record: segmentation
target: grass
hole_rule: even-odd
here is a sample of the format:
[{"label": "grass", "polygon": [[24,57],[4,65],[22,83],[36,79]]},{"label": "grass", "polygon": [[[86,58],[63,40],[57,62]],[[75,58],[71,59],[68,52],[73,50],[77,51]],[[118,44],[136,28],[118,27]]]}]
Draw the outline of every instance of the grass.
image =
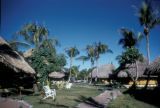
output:
[{"label": "grass", "polygon": [[135,98],[128,94],[123,94],[125,95],[120,96],[115,100],[111,102],[108,104],[108,108],[158,108],[158,107],[151,105],[147,103],[145,103],[141,101],[135,99]]},{"label": "grass", "polygon": [[85,86],[79,86],[75,85],[70,89],[68,90],[64,89],[60,90],[57,90],[57,95],[55,100],[54,100],[51,98],[49,98],[45,100],[41,100],[42,98],[42,96],[35,96],[31,95],[27,96],[28,95],[24,96],[23,97],[24,101],[25,100],[32,105],[33,105],[33,108],[72,108],[78,105],[79,103],[80,97],[84,96],[85,97],[87,98],[96,96],[102,92],[96,89],[98,88],[96,88],[92,86],[88,86],[84,87]]}]

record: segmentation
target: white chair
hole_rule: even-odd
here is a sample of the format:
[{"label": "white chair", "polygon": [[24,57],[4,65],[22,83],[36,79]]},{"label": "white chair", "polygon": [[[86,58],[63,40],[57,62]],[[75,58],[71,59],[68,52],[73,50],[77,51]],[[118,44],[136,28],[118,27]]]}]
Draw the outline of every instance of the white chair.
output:
[{"label": "white chair", "polygon": [[66,84],[65,88],[68,89],[70,89],[72,85],[72,83],[66,83]]},{"label": "white chair", "polygon": [[54,100],[56,95],[56,90],[54,89],[50,89],[50,87],[48,86],[44,86],[43,88],[45,93],[45,97],[42,99],[45,99],[49,97],[52,97]]}]

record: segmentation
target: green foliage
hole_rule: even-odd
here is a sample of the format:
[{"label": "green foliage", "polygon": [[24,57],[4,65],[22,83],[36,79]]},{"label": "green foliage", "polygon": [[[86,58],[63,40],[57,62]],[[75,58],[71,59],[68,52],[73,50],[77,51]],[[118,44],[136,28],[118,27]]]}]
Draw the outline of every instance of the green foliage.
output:
[{"label": "green foliage", "polygon": [[35,70],[39,76],[39,77],[38,81],[39,80],[41,84],[47,80],[48,76],[49,73],[55,71],[61,71],[61,70],[66,63],[66,61],[65,56],[61,54],[62,55],[57,55],[56,53],[52,54],[54,53],[48,48],[39,48],[38,52],[36,49],[30,58],[28,58],[28,61],[30,61],[31,65]]},{"label": "green foliage", "polygon": [[79,72],[79,66],[72,66],[71,71],[71,76],[73,76],[77,77],[77,76]]},{"label": "green foliage", "polygon": [[123,39],[122,37],[119,41],[119,44],[123,46],[123,48],[130,48],[134,46],[138,43],[138,37],[137,39],[133,31],[130,30],[126,28],[122,28],[120,31],[123,37]]},{"label": "green foliage", "polygon": [[87,78],[89,73],[88,74],[88,70],[86,69],[81,70],[78,74],[77,79],[83,80]]},{"label": "green foliage", "polygon": [[79,51],[76,47],[72,47],[65,49],[65,51],[70,58],[77,56],[80,52]]},{"label": "green foliage", "polygon": [[29,23],[25,25],[21,28],[21,30],[16,33],[17,35],[22,36],[23,36],[26,41],[30,43],[35,45],[36,48],[39,47],[40,42],[42,42],[45,36],[47,39],[48,33],[49,35],[48,29],[41,25],[34,23]]},{"label": "green foliage", "polygon": [[121,53],[123,54],[116,57],[118,58],[116,58],[118,61],[120,65],[130,64],[134,63],[138,60],[142,61],[143,59],[142,53],[141,55],[139,52],[139,50],[134,47],[130,47],[132,48],[127,48],[125,52]]}]

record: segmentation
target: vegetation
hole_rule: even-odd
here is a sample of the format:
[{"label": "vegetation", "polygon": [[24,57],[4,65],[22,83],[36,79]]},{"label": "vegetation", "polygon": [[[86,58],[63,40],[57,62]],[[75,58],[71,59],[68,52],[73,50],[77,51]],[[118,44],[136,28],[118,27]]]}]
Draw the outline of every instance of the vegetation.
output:
[{"label": "vegetation", "polygon": [[47,28],[42,25],[39,25],[35,23],[29,23],[25,25],[21,28],[21,30],[16,33],[17,35],[22,36],[23,36],[25,40],[31,44],[35,45],[35,48],[38,48],[40,44],[45,37],[46,39],[49,33],[47,29]]},{"label": "vegetation", "polygon": [[[56,55],[58,54],[51,52],[53,51],[48,48],[41,48],[37,51],[34,51],[34,52],[31,57],[28,58],[28,61],[32,64],[30,65],[34,68],[38,75],[38,79],[41,83],[41,84],[47,80],[48,79],[48,75],[50,72],[57,71],[61,71],[61,70],[66,64],[66,60],[64,55]],[[54,53],[54,57],[53,55]]]},{"label": "vegetation", "polygon": [[134,83],[135,85],[135,83],[138,79],[138,68],[137,61],[142,61],[143,59],[142,53],[141,55],[139,51],[139,50],[135,48],[135,46],[138,42],[138,39],[132,31],[127,29],[121,29],[121,32],[123,37],[124,38],[120,39],[119,44],[121,44],[125,50],[125,52],[122,52],[122,54],[118,56],[117,55],[117,59],[119,63],[121,68],[127,68],[124,66],[131,64],[135,64],[136,66],[136,77],[134,77],[130,75],[130,76]]},{"label": "vegetation", "polygon": [[66,49],[65,50],[65,51],[70,58],[70,69],[68,81],[70,81],[71,76],[71,72],[73,60],[74,56],[75,57],[80,53],[78,49],[75,47],[71,47]]},{"label": "vegetation", "polygon": [[43,96],[24,96],[24,98],[23,99],[30,103],[35,108],[52,108],[50,107],[59,108],[72,108],[78,105],[79,103],[80,97],[85,96],[83,97],[90,98],[88,97],[93,97],[101,93],[101,92],[96,89],[95,87],[84,85],[85,86],[79,85],[75,85],[69,90],[64,89],[58,90],[57,89],[57,93],[56,100],[54,100],[51,98],[47,99],[43,101],[42,99],[41,101],[42,97]]},{"label": "vegetation", "polygon": [[146,43],[147,53],[148,63],[150,63],[150,55],[149,40],[149,36],[151,29],[153,29],[156,25],[160,24],[160,17],[158,17],[158,14],[154,11],[157,11],[153,9],[152,2],[151,0],[145,0],[142,4],[142,5],[139,10],[139,16],[138,16],[140,24],[141,24],[142,27],[143,25],[143,32],[146,38]]}]

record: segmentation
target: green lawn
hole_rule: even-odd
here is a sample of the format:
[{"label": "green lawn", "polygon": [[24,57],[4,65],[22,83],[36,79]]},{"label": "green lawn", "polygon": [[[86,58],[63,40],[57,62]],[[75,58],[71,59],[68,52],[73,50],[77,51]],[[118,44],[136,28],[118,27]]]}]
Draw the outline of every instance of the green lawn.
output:
[{"label": "green lawn", "polygon": [[133,99],[135,98],[127,94],[125,95],[123,95],[119,97],[115,100],[110,103],[109,104],[108,108],[159,108],[157,107],[156,107],[152,105],[145,103],[141,101],[139,101],[135,99]]},{"label": "green lawn", "polygon": [[101,93],[102,92],[96,89],[98,88],[91,86],[85,86],[87,87],[77,85],[73,85],[73,87],[71,89],[67,90],[65,89],[61,90],[57,90],[57,95],[55,100],[54,100],[51,98],[49,98],[43,101],[41,100],[42,96],[23,96],[24,101],[25,100],[32,105],[33,105],[33,108],[72,108],[78,104],[79,102],[75,100],[79,100],[81,96],[85,96],[86,98],[91,97],[97,96],[97,95]]}]

